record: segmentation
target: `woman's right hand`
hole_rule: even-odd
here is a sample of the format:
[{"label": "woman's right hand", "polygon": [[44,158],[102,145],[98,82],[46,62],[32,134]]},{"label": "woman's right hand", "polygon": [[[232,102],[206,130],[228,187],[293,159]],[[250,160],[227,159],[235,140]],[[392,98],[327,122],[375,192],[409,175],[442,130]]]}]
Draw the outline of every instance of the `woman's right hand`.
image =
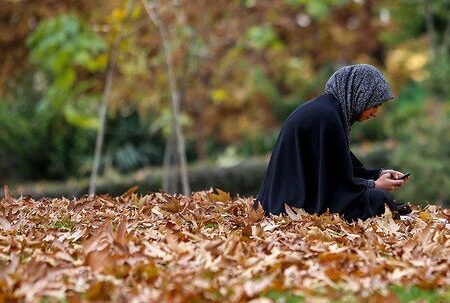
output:
[{"label": "woman's right hand", "polygon": [[390,178],[390,174],[386,173],[387,174],[382,174],[375,182],[375,188],[386,191],[392,191],[397,189],[401,187],[405,181],[406,180],[395,180]]}]

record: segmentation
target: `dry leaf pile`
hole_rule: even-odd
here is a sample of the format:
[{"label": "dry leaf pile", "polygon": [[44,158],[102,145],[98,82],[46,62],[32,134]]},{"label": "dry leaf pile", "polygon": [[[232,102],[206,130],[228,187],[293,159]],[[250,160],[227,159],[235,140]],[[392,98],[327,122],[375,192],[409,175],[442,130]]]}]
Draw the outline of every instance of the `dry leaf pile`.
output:
[{"label": "dry leaf pile", "polygon": [[393,220],[388,207],[383,216],[349,224],[336,214],[310,215],[299,209],[289,209],[289,215],[264,217],[262,209],[257,211],[252,208],[252,198],[231,198],[228,194],[219,190],[217,195],[213,190],[196,192],[191,196],[171,195],[161,192],[143,196],[135,194],[133,189],[119,197],[99,196],[92,198],[87,196],[77,200],[62,199],[43,199],[36,201],[29,197],[15,199],[5,192],[5,198],[0,201],[0,302],[38,302],[45,297],[64,298],[69,302],[101,301],[132,302],[238,302],[255,300],[268,290],[289,291],[307,296],[319,288],[354,293],[363,298],[376,294],[380,296],[388,284],[415,285],[430,289],[446,287],[450,284],[449,264],[450,240],[449,225],[432,220],[437,218],[449,219],[450,211],[437,206],[414,206],[410,221]]}]

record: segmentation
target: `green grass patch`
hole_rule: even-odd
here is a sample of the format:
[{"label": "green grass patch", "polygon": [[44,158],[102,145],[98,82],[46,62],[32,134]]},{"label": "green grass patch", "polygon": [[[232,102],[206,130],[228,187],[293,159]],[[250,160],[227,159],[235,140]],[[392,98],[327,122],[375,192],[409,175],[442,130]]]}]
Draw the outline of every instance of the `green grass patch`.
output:
[{"label": "green grass patch", "polygon": [[294,303],[305,302],[305,298],[302,296],[294,294],[290,292],[273,290],[268,290],[268,291],[262,294],[261,297],[263,297],[271,299],[275,301],[275,303]]},{"label": "green grass patch", "polygon": [[56,221],[51,227],[57,229],[64,229],[73,230],[75,226],[75,222],[70,221],[66,220]]},{"label": "green grass patch", "polygon": [[391,292],[395,294],[402,303],[416,302],[416,301],[420,300],[420,302],[435,303],[439,303],[450,302],[450,288],[448,287],[444,289],[434,289],[428,290],[422,289],[414,285],[407,287],[396,285],[390,285],[389,288]]},{"label": "green grass patch", "polygon": [[218,224],[213,222],[210,222],[203,225],[205,226],[203,227],[208,228],[218,228]]},{"label": "green grass patch", "polygon": [[65,298],[58,298],[46,296],[40,298],[39,303],[68,303],[69,301]]},{"label": "green grass patch", "polygon": [[[328,300],[328,302],[339,303],[356,303],[361,302],[361,297],[355,293],[341,289],[330,289],[326,287],[320,287],[315,289],[312,295],[308,296],[297,295],[288,290],[282,291],[270,289],[260,294],[260,297],[272,299],[276,303],[290,303],[305,302],[306,298],[313,299]],[[402,303],[443,303],[450,302],[450,287],[426,290],[414,285],[407,286],[395,285],[389,285],[388,290]],[[369,298],[380,293],[378,291],[369,296]]]}]

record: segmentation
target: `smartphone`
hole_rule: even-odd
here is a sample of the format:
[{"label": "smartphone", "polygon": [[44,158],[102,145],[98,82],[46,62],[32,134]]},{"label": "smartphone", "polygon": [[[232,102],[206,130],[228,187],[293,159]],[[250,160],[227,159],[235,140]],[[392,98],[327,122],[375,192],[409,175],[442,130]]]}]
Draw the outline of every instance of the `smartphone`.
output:
[{"label": "smartphone", "polygon": [[411,175],[411,173],[406,173],[408,174],[405,174],[401,177],[399,178],[394,179],[396,180],[402,180]]}]

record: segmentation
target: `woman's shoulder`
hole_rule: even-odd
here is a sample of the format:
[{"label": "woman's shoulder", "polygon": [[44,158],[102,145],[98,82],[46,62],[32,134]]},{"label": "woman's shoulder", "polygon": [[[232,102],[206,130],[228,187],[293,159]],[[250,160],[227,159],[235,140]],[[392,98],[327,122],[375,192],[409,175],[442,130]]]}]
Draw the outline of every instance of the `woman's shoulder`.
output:
[{"label": "woman's shoulder", "polygon": [[299,123],[302,125],[306,125],[309,123],[316,124],[322,121],[334,120],[339,119],[339,115],[338,111],[339,109],[338,104],[333,95],[329,94],[323,94],[315,98],[307,101],[299,106],[290,114],[286,120],[286,123],[291,124],[295,124]]}]

